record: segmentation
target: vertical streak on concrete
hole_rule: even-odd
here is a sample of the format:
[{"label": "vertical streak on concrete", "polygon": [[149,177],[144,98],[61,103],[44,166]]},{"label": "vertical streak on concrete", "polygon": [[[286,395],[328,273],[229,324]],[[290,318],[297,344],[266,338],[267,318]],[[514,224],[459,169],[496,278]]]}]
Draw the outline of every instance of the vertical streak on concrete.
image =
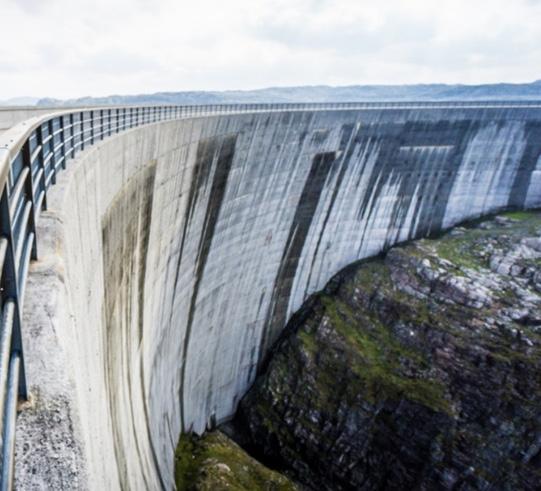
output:
[{"label": "vertical streak on concrete", "polygon": [[[414,209],[414,219],[420,226],[409,230],[409,239],[414,235],[425,236],[441,227],[445,211],[445,206],[455,178],[459,162],[464,151],[464,144],[469,134],[476,125],[467,120],[453,123],[445,122],[430,126],[421,122],[408,122],[382,137],[380,144],[382,149],[377,162],[377,172],[372,173],[368,187],[373,191],[373,196],[383,196],[382,190],[385,185],[398,185],[390,222],[396,228],[402,227],[405,215],[402,211],[410,208],[415,188],[419,185],[422,190]],[[369,221],[378,209],[375,202],[370,202],[371,194],[366,193],[359,206],[358,218]],[[440,181],[438,173],[445,177],[440,188],[435,188],[426,184]],[[384,247],[390,246],[393,242],[389,236]],[[427,181],[418,183],[421,178]]]},{"label": "vertical streak on concrete", "polygon": [[526,146],[516,173],[511,192],[509,196],[508,206],[515,208],[519,208],[524,206],[527,200],[528,192],[533,172],[536,167],[537,162],[541,155],[541,122],[529,122],[525,127]]},{"label": "vertical streak on concrete", "polygon": [[[106,343],[106,385],[108,393],[110,412],[113,423],[115,457],[117,462],[120,483],[128,484],[128,465],[125,455],[125,434],[121,431],[124,421],[135,422],[132,404],[135,400],[133,386],[140,383],[137,379],[133,380],[130,371],[135,362],[130,357],[139,350],[143,335],[143,311],[145,303],[145,295],[144,288],[153,194],[156,165],[155,160],[132,179],[117,197],[103,221],[102,230],[105,303]],[[135,426],[131,426],[132,437],[137,453],[141,458]],[[118,346],[129,346],[123,353],[127,358],[119,358]],[[121,400],[124,390],[118,390],[122,385],[122,380],[126,385],[126,400]],[[131,328],[136,328],[136,337],[131,337]],[[125,409],[130,411],[132,417],[126,418]]]},{"label": "vertical streak on concrete", "polygon": [[[228,136],[221,140],[210,139],[200,142],[199,146],[196,166],[206,176],[204,180],[208,180],[212,170],[214,170],[211,187],[209,193],[209,201],[207,205],[202,234],[200,239],[196,261],[195,280],[190,302],[187,325],[183,342],[183,349],[181,363],[180,385],[181,425],[183,431],[189,430],[185,426],[184,416],[185,412],[184,405],[184,385],[188,348],[189,350],[190,337],[200,283],[203,277],[206,263],[214,234],[214,230],[217,222],[225,193],[227,183],[235,152],[236,136]],[[195,206],[197,198],[193,202]]]},{"label": "vertical streak on concrete", "polygon": [[[355,133],[353,124],[342,125],[340,141],[337,154],[340,158],[340,164],[337,172],[337,176],[335,181],[331,198],[326,211],[322,226],[313,255],[308,276],[306,283],[305,296],[308,296],[308,289],[311,282],[315,262],[318,256],[325,230],[330,217],[333,211],[337,196],[342,186],[342,182],[347,169],[354,152],[354,137]],[[360,132],[359,127],[356,132]]]},{"label": "vertical streak on concrete", "polygon": [[263,342],[260,347],[260,360],[274,340],[285,323],[287,316],[287,310],[293,282],[302,251],[324,186],[336,157],[336,152],[327,152],[315,155],[294,215],[274,285],[271,303],[268,313]]}]

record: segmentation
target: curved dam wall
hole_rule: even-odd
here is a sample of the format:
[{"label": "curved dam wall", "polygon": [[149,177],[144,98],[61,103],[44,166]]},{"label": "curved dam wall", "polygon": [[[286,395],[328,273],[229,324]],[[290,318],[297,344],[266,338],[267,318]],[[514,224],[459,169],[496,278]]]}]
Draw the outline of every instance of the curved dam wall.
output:
[{"label": "curved dam wall", "polygon": [[[51,190],[39,229],[44,246],[30,276],[25,317],[33,317],[44,301],[58,344],[58,358],[65,366],[63,388],[41,389],[42,399],[66,397],[74,446],[80,449],[81,476],[90,489],[173,489],[173,454],[180,431],[202,431],[232,415],[240,398],[254,379],[259,364],[289,318],[308,295],[323,287],[333,274],[355,260],[376,254],[392,244],[433,233],[464,220],[509,207],[519,208],[541,206],[541,110],[522,108],[463,108],[415,109],[290,112],[227,115],[181,120],[149,125],[122,133],[82,152]],[[47,384],[31,350],[38,350],[36,332],[25,340],[30,388],[36,379]],[[24,455],[24,437],[33,438],[23,423],[19,431],[18,455]],[[23,457],[18,475],[29,471]],[[52,292],[44,299],[43,286]]]}]

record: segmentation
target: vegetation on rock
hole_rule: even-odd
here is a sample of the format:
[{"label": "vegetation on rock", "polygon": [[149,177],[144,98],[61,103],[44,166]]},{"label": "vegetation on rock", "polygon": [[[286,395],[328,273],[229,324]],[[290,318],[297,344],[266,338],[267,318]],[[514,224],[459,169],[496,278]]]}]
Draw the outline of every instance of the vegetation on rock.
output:
[{"label": "vegetation on rock", "polygon": [[235,423],[238,439],[251,453],[270,466],[287,473],[310,489],[459,489],[496,489],[501,490],[538,489],[541,475],[541,213],[518,213],[504,215],[456,229],[437,239],[426,239],[389,250],[385,257],[349,267],[330,282],[325,291],[312,297],[293,319],[275,347],[266,368],[242,402]]},{"label": "vegetation on rock", "polygon": [[175,482],[178,491],[188,491],[192,490],[207,491],[229,490],[234,491],[293,491],[298,489],[290,480],[276,472],[270,470],[246,454],[239,446],[218,430],[199,437],[192,435],[181,435],[175,455]]}]

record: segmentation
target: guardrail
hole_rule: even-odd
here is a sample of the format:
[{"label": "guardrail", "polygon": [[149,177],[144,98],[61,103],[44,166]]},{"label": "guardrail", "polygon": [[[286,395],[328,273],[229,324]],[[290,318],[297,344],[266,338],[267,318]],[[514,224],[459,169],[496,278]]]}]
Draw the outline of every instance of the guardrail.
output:
[{"label": "guardrail", "polygon": [[66,167],[68,160],[86,147],[122,131],[142,125],[174,119],[211,115],[259,112],[326,110],[443,108],[450,107],[482,108],[487,107],[541,107],[541,101],[519,101],[475,102],[416,102],[277,104],[230,104],[220,105],[89,108],[57,112],[27,120],[0,136],[0,301],[1,310],[0,355],[0,395],[1,475],[0,490],[12,489],[14,472],[15,423],[18,399],[27,399],[27,392],[21,331],[22,311],[27,276],[30,260],[37,260],[36,225],[41,210],[47,208],[47,189],[56,182],[57,173]]}]

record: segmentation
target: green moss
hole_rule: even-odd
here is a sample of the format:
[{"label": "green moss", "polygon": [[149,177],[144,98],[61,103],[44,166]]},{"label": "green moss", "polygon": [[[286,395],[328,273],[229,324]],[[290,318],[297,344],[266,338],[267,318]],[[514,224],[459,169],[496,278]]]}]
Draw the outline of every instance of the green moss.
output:
[{"label": "green moss", "polygon": [[195,463],[194,450],[195,447],[193,439],[190,435],[182,434],[179,439],[175,453],[175,479],[177,491],[185,491],[189,489],[189,485],[194,479],[194,473],[196,469]]},{"label": "green moss", "polygon": [[538,216],[538,213],[533,212],[529,211],[510,211],[512,212],[507,212],[502,215],[504,216],[511,219],[521,221],[528,220]]},{"label": "green moss", "polygon": [[504,230],[508,230],[510,229],[517,232],[527,233],[533,235],[537,235],[541,226],[541,214],[540,210],[533,210],[531,211],[517,211],[504,213],[503,215],[517,221]]},{"label": "green moss", "polygon": [[[349,298],[353,298],[354,290],[358,288],[362,289],[367,296],[377,292],[396,302],[401,308],[400,316],[402,321],[413,323],[420,325],[431,323],[434,319],[427,302],[419,300],[396,288],[392,279],[389,266],[382,259],[374,259],[369,262],[364,263],[356,272],[354,277],[343,286]],[[416,246],[408,245],[400,248],[405,255],[419,256],[421,258],[427,257],[426,251]]]},{"label": "green moss", "polygon": [[458,238],[446,237],[434,243],[436,250],[438,256],[449,261],[459,268],[464,268],[478,270],[486,266],[485,260],[479,257],[476,253],[472,238],[472,231]]},{"label": "green moss", "polygon": [[490,237],[497,238],[502,235],[507,235],[536,233],[541,224],[541,213],[537,211],[514,211],[500,214],[517,222],[508,224],[504,227],[498,225],[493,228],[479,228],[479,224],[487,220],[480,220],[467,224],[463,234],[456,236],[447,234],[442,237],[419,242],[434,248],[434,252],[440,257],[446,259],[459,268],[467,268],[477,270],[483,267],[487,267],[486,260],[479,253],[486,245],[486,239]]},{"label": "green moss", "polygon": [[[374,318],[365,318],[361,324],[348,306],[342,302],[322,295],[325,311],[336,330],[345,340],[345,346],[349,347],[348,360],[351,368],[358,377],[360,389],[370,402],[374,403],[381,400],[406,398],[426,406],[436,411],[450,413],[450,408],[445,396],[445,387],[441,382],[422,377],[422,372],[429,365],[421,353],[402,345],[387,327]],[[404,375],[401,363],[407,361],[409,365],[418,367],[418,377],[408,377]]]},{"label": "green moss", "polygon": [[318,350],[317,342],[316,342],[314,334],[309,332],[302,330],[297,334],[307,352],[313,357],[315,356]]},{"label": "green moss", "polygon": [[177,447],[175,455],[175,480],[178,491],[217,491],[221,490],[244,491],[292,491],[298,489],[295,484],[286,477],[265,467],[247,454],[236,444],[219,431],[215,431],[199,437],[192,435],[181,435]]},{"label": "green moss", "polygon": [[[535,371],[535,366],[541,362],[541,352],[538,348],[529,350],[528,352],[521,351],[516,347],[512,346],[512,340],[505,337],[498,337],[500,338],[489,339],[485,341],[485,345],[490,351],[491,356],[497,361],[507,364],[511,366],[520,363],[532,367]],[[525,330],[526,328],[522,326],[519,328]],[[527,333],[531,338],[532,334]]]},{"label": "green moss", "polygon": [[356,271],[354,281],[347,283],[352,286],[359,285],[365,288],[374,289],[375,286],[391,286],[391,279],[389,269],[381,259],[375,259],[370,262],[365,263]]}]

